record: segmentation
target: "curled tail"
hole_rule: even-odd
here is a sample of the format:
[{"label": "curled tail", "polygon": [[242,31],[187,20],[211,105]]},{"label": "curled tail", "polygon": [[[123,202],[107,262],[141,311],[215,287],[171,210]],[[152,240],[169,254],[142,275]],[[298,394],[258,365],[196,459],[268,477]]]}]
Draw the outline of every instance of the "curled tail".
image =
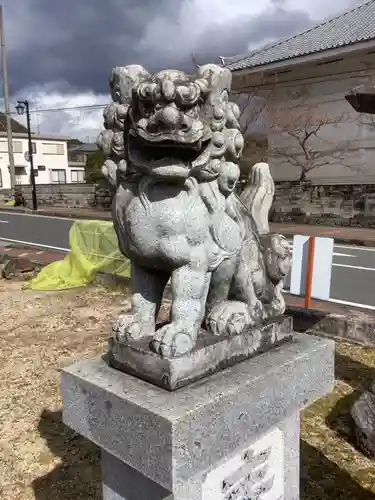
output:
[{"label": "curled tail", "polygon": [[275,189],[274,182],[271,175],[268,163],[261,162],[254,165],[252,169],[250,183],[248,183],[240,197],[240,199],[250,213],[256,227],[257,231],[260,236],[265,235],[269,233],[269,224],[268,219],[273,200]]}]

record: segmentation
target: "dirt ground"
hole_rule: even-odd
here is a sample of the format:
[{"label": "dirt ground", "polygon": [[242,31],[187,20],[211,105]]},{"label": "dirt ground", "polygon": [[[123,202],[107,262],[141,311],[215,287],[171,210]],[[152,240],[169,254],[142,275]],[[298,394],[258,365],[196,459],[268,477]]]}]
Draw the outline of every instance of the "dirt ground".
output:
[{"label": "dirt ground", "polygon": [[[121,291],[95,287],[57,293],[34,292],[23,289],[23,283],[0,280],[0,497],[3,500],[46,500],[101,499],[99,455],[96,447],[64,426],[61,421],[61,401],[59,393],[59,369],[79,359],[92,357],[104,351],[111,320],[123,307],[124,295]],[[342,343],[337,345],[336,362],[337,383],[335,392],[315,403],[303,413],[301,436],[302,457],[301,474],[302,489],[301,500],[375,500],[375,462],[365,457],[352,445],[347,411],[358,392],[364,389],[375,376],[375,354],[373,350]]]},{"label": "dirt ground", "polygon": [[98,451],[91,443],[76,435],[61,423],[61,401],[59,393],[59,369],[79,359],[93,357],[104,351],[112,315],[120,311],[125,297],[121,292],[95,287],[55,293],[24,291],[22,283],[0,281],[0,487],[0,499],[5,500],[44,500],[101,499],[99,456]]}]

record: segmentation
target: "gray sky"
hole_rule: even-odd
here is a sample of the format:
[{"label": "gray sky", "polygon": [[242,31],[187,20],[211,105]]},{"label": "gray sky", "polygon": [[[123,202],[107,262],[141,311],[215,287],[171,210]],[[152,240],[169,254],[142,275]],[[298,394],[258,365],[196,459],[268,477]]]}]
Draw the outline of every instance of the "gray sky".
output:
[{"label": "gray sky", "polygon": [[[2,0],[5,22],[10,90],[13,97],[37,95],[39,107],[67,101],[68,95],[77,104],[101,102],[108,91],[108,77],[112,66],[139,63],[152,71],[164,67],[192,69],[191,54],[195,53],[200,63],[217,60],[218,56],[229,56],[239,54],[275,39],[293,34],[315,23],[323,17],[333,14],[353,3],[349,0],[303,0],[175,0]],[[56,117],[49,116],[50,127],[59,121]],[[64,96],[64,101],[58,100],[56,96]]]}]

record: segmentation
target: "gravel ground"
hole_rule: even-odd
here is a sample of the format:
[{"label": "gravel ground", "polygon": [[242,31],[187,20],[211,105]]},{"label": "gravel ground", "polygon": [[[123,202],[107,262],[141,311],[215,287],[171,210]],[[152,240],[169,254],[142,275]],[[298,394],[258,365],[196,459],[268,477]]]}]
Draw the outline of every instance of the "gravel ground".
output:
[{"label": "gravel ground", "polygon": [[[5,500],[48,500],[101,499],[99,456],[97,448],[65,427],[61,421],[61,401],[59,393],[59,369],[79,359],[93,357],[104,351],[112,317],[124,307],[124,292],[97,287],[91,287],[56,293],[42,293],[25,290],[21,282],[0,281],[0,499]],[[301,472],[302,483],[301,500],[375,500],[375,462],[367,458],[356,449],[352,442],[348,409],[359,392],[364,389],[375,376],[375,356],[373,350],[338,342],[336,356],[336,387],[334,392],[320,400],[303,412],[301,432],[302,461]]]}]

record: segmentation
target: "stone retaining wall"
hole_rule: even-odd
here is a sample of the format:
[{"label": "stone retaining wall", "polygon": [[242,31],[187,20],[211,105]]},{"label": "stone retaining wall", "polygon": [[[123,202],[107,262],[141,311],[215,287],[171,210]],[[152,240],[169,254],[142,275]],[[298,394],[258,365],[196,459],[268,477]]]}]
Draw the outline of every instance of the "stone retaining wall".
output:
[{"label": "stone retaining wall", "polygon": [[375,227],[375,184],[361,184],[313,185],[308,183],[302,184],[298,182],[280,182],[275,184],[275,197],[271,216],[271,220],[275,222],[284,221],[293,221],[297,223],[306,223],[330,225],[370,227]]},{"label": "stone retaining wall", "polygon": [[[270,219],[275,222],[282,221],[293,221],[297,223],[304,223],[370,227],[375,227],[375,184],[361,184],[313,185],[309,183],[302,184],[294,181],[288,182],[276,182],[275,198]],[[39,206],[45,207],[51,206],[73,208],[109,208],[114,191],[106,185],[83,184],[59,184],[37,185],[37,195]],[[28,206],[31,206],[31,186],[20,186]],[[10,199],[10,190],[0,190],[0,203]]]},{"label": "stone retaining wall", "polygon": [[[98,208],[109,208],[111,203],[112,195],[111,189],[106,186],[95,185],[83,183],[78,184],[49,184],[36,186],[38,205],[42,208],[48,207],[87,208],[97,207]],[[32,202],[31,186],[18,186],[18,190],[22,192],[28,206],[31,206]],[[0,190],[0,202],[4,203],[10,199],[10,190],[3,190]]]}]

